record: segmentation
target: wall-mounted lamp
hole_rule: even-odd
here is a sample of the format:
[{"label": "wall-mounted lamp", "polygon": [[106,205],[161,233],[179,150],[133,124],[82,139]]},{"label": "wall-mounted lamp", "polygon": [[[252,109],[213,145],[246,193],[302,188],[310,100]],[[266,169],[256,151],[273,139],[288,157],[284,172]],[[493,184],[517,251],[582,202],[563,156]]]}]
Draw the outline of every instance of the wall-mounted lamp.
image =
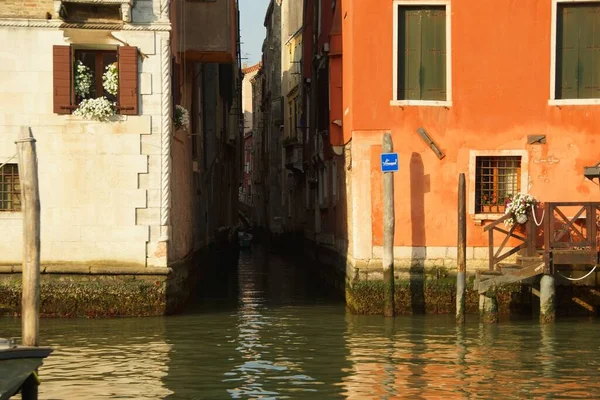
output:
[{"label": "wall-mounted lamp", "polygon": [[584,176],[592,181],[596,178],[598,179],[600,184],[600,161],[599,163],[592,167],[584,167]]}]

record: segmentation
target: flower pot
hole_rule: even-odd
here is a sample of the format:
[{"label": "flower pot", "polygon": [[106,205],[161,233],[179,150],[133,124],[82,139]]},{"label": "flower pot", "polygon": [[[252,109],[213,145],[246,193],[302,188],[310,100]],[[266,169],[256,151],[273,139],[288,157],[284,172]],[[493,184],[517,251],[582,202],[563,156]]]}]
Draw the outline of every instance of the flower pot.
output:
[{"label": "flower pot", "polygon": [[516,222],[520,224],[525,224],[527,222],[528,218],[526,214],[520,214],[516,215]]},{"label": "flower pot", "polygon": [[481,212],[483,213],[502,214],[505,212],[505,206],[501,205],[502,206],[496,205],[485,205],[481,206]]}]

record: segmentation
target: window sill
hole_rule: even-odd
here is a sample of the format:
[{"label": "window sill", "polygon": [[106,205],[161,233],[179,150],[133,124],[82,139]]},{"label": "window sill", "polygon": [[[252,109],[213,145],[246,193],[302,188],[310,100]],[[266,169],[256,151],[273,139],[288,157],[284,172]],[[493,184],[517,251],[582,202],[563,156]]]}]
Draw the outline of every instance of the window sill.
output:
[{"label": "window sill", "polygon": [[505,214],[499,213],[490,213],[486,214],[480,213],[479,214],[475,214],[473,215],[473,219],[475,223],[476,226],[481,226],[483,225],[485,221],[494,221],[499,219]]},{"label": "window sill", "polygon": [[22,219],[22,211],[0,211],[0,220],[20,219]]},{"label": "window sill", "polygon": [[417,100],[391,100],[390,103],[391,106],[401,106],[399,107],[408,106],[424,106],[441,107],[445,107],[447,108],[452,106],[452,101],[439,101]]},{"label": "window sill", "polygon": [[77,116],[70,114],[66,114],[65,116],[64,114],[66,120],[71,121],[75,121],[85,123],[85,122],[92,123],[113,122],[117,122],[126,121],[128,116],[118,115],[111,116],[108,121],[101,121],[91,120],[78,116]]},{"label": "window sill", "polygon": [[596,99],[552,99],[548,100],[548,105],[553,106],[567,106],[590,105],[600,105],[600,98]]}]

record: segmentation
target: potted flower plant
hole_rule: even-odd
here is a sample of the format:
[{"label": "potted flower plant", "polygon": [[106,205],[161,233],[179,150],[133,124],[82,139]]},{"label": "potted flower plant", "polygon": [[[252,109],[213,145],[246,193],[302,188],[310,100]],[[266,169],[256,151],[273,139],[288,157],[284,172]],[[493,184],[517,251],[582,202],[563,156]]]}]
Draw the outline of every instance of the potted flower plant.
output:
[{"label": "potted flower plant", "polygon": [[515,193],[507,198],[505,214],[509,214],[511,216],[505,222],[506,226],[511,226],[515,224],[526,224],[533,206],[535,206],[537,202],[535,198],[529,194],[519,193]]},{"label": "potted flower plant", "polygon": [[183,107],[179,105],[176,105],[175,111],[174,122],[175,128],[176,130],[183,129],[187,129],[189,126],[189,114],[187,110]]},{"label": "potted flower plant", "polygon": [[483,213],[504,213],[505,206],[501,204],[498,204],[497,195],[483,194],[480,199],[481,211]]},{"label": "potted flower plant", "polygon": [[481,209],[482,213],[491,213],[491,196],[490,196],[487,194],[483,194],[480,199]]}]

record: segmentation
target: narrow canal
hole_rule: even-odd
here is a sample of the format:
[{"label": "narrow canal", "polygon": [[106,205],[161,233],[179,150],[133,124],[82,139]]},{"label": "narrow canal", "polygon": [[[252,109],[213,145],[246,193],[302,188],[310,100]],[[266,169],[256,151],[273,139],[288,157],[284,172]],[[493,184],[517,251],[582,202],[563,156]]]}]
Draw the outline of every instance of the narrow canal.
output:
[{"label": "narrow canal", "polygon": [[[292,263],[259,250],[241,256],[238,269],[219,274],[219,282],[199,290],[195,304],[183,315],[165,318],[145,318],[94,320],[76,319],[43,319],[41,333],[43,344],[54,347],[55,351],[41,370],[41,399],[224,399],[233,398],[294,399],[299,398],[326,399],[339,398],[358,399],[454,397],[460,398],[478,395],[486,398],[545,397],[574,398],[593,397],[600,393],[598,374],[600,366],[600,323],[594,319],[563,320],[551,326],[541,326],[535,321],[504,321],[494,326],[479,325],[476,316],[469,316],[465,328],[456,328],[452,316],[408,316],[391,319],[348,315],[342,301],[305,272],[305,265]],[[0,336],[19,336],[21,321],[11,318],[0,319]]]}]

